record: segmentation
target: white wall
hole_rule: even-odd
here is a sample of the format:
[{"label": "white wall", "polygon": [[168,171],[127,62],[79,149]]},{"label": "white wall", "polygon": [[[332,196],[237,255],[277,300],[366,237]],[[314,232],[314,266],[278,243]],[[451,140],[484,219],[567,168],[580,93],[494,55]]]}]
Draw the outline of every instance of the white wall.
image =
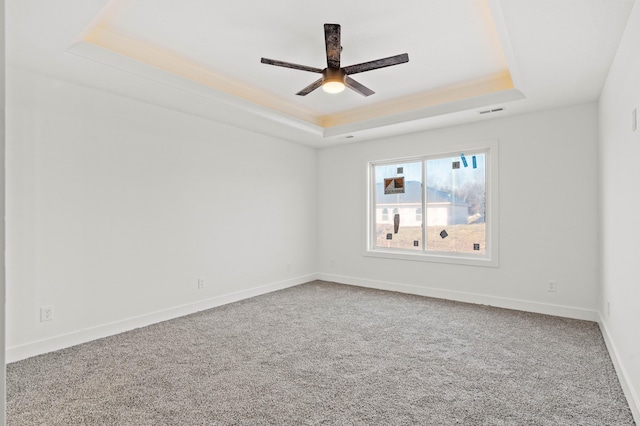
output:
[{"label": "white wall", "polygon": [[[10,68],[7,72],[7,208],[8,212],[7,259],[7,347],[10,361],[267,291],[305,282],[316,270],[316,152],[312,149],[90,89]],[[55,321],[39,323],[39,307],[54,305]],[[197,289],[198,277],[206,278],[206,289]]]},{"label": "white wall", "polygon": [[637,422],[640,420],[640,276],[638,265],[640,258],[640,199],[638,191],[640,180],[640,129],[632,132],[631,121],[632,110],[637,108],[640,114],[640,8],[636,2],[601,96],[599,105],[601,181],[602,299],[601,309],[605,335],[609,339],[610,349],[621,373],[628,399]]},{"label": "white wall", "polygon": [[[355,143],[319,151],[318,167],[319,175],[319,269],[322,278],[335,281],[539,312],[596,320],[598,303],[598,182],[597,105],[593,103],[569,108],[497,119],[467,125],[363,143]],[[433,147],[492,138],[499,138],[500,166],[500,268],[495,268],[363,257],[365,227],[365,159],[408,156]],[[547,292],[547,282],[550,278],[558,281],[558,292]]]},{"label": "white wall", "polygon": [[4,254],[5,250],[5,148],[5,36],[4,1],[0,0],[0,219],[0,261],[0,426],[5,425],[6,386],[5,351],[5,258]]}]

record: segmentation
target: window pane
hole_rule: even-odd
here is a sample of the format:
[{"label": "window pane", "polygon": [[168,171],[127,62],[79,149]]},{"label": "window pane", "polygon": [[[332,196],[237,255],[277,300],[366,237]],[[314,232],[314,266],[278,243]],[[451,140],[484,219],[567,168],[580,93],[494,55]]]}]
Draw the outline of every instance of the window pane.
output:
[{"label": "window pane", "polygon": [[431,251],[467,253],[474,254],[486,254],[485,192],[485,154],[476,154],[463,157],[452,157],[436,159],[426,161],[427,182],[426,195],[426,215],[427,235],[426,250]]},{"label": "window pane", "polygon": [[375,247],[386,248],[395,248],[411,250],[422,250],[422,220],[416,216],[416,210],[422,208],[422,162],[403,163],[379,165],[374,166],[375,187],[374,202],[375,216]]}]

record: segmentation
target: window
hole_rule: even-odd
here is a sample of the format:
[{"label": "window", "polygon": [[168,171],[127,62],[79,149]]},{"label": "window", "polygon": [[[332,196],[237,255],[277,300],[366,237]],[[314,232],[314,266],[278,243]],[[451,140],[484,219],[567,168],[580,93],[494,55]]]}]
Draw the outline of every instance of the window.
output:
[{"label": "window", "polygon": [[[408,159],[375,161],[368,163],[369,183],[368,222],[366,255],[407,259],[490,266],[497,266],[497,245],[496,214],[490,202],[496,198],[497,167],[496,162],[497,142],[485,148],[467,149],[461,152],[422,156]],[[394,213],[389,217],[390,210]]]}]

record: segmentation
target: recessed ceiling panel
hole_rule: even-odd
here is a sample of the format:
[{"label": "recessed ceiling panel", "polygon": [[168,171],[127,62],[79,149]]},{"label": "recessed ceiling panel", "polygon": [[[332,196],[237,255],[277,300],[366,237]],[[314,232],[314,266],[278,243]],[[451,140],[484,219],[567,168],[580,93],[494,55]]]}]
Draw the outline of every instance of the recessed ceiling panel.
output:
[{"label": "recessed ceiling panel", "polygon": [[[393,2],[361,1],[349,2],[326,0],[320,8],[311,10],[308,3],[292,0],[231,2],[148,0],[111,0],[101,14],[90,24],[81,38],[82,49],[75,49],[77,54],[91,56],[90,46],[119,54],[101,55],[102,61],[135,61],[137,74],[145,74],[143,63],[155,79],[162,78],[150,68],[163,70],[192,83],[208,88],[324,129],[358,123],[375,126],[378,119],[392,115],[411,114],[451,102],[463,109],[469,107],[463,101],[485,95],[495,102],[495,92],[511,92],[505,99],[514,99],[514,86],[503,48],[504,38],[500,38],[488,2],[475,0],[400,0]],[[366,98],[350,89],[336,95],[317,90],[303,97],[294,94],[318,78],[319,74],[262,64],[259,58],[264,57],[320,68],[326,67],[323,23],[341,24],[342,67],[404,53],[410,55],[408,63],[357,74],[357,81],[376,92]],[[132,64],[110,63],[122,69],[132,68]]]}]

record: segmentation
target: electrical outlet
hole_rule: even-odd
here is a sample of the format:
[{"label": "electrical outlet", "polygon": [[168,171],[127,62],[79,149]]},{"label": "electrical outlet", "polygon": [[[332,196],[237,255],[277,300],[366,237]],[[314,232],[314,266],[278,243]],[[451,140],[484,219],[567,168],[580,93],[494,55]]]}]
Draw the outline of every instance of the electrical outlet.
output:
[{"label": "electrical outlet", "polygon": [[607,300],[607,316],[610,316],[611,309],[610,304],[609,300],[608,302]]},{"label": "electrical outlet", "polygon": [[40,308],[40,322],[52,321],[54,318],[54,307],[52,306],[44,306]]},{"label": "electrical outlet", "polygon": [[330,265],[333,269],[335,266],[335,261],[336,260],[332,259],[330,261]]},{"label": "electrical outlet", "polygon": [[557,292],[557,283],[555,280],[552,280],[548,281],[548,286],[547,291],[550,292]]},{"label": "electrical outlet", "polygon": [[292,271],[292,264],[288,263],[290,264],[287,264],[287,269],[288,271]]},{"label": "electrical outlet", "polygon": [[198,278],[197,282],[198,284],[198,289],[204,289],[205,287],[205,279],[203,278]]}]

